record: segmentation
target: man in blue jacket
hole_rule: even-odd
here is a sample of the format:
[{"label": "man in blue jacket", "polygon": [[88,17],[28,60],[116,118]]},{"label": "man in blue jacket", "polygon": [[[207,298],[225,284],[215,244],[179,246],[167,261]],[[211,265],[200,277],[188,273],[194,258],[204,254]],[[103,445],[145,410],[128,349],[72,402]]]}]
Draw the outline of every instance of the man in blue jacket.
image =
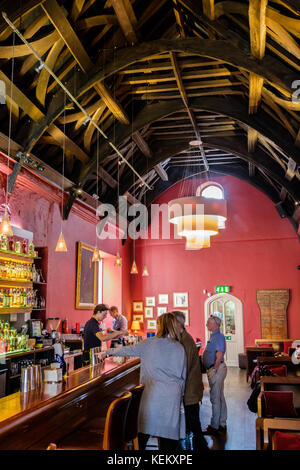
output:
[{"label": "man in blue jacket", "polygon": [[203,364],[206,369],[210,390],[210,399],[212,406],[212,414],[211,423],[204,432],[206,434],[215,435],[219,435],[219,433],[226,433],[227,429],[226,425],[227,415],[227,408],[224,393],[224,383],[227,373],[227,368],[224,361],[224,357],[226,350],[226,341],[224,335],[220,330],[221,320],[218,316],[212,315],[208,319],[206,325],[208,329],[211,333],[210,338],[203,353]]}]

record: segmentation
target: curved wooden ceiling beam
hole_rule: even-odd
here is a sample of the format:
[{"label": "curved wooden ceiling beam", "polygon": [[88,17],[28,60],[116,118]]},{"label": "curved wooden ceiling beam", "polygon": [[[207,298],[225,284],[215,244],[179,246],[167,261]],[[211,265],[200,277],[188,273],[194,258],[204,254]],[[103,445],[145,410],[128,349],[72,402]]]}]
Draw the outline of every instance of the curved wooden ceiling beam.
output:
[{"label": "curved wooden ceiling beam", "polygon": [[[291,88],[292,82],[298,79],[298,75],[291,70],[275,58],[267,55],[260,61],[252,57],[249,48],[246,48],[244,43],[236,44],[228,40],[215,40],[192,38],[187,39],[163,40],[154,41],[116,51],[114,60],[106,64],[97,71],[87,77],[82,74],[78,79],[78,86],[76,96],[77,99],[92,87],[99,86],[103,80],[135,63],[157,54],[164,53],[172,51],[208,57],[224,61],[229,64],[246,71],[261,76],[267,81],[291,93]],[[39,138],[63,111],[63,92],[61,91],[56,94],[54,103],[50,103],[46,118],[39,122],[35,123],[26,143],[26,149],[32,148],[32,141],[36,142]],[[61,99],[56,98],[61,94]],[[59,103],[58,107],[55,103]]]},{"label": "curved wooden ceiling beam", "polygon": [[122,49],[116,51],[114,60],[109,62],[95,72],[93,76],[90,75],[86,83],[82,84],[82,90],[79,89],[79,95],[93,86],[97,82],[102,80],[139,61],[158,54],[170,52],[176,52],[208,57],[214,59],[221,60],[233,66],[249,72],[253,72],[262,77],[268,82],[273,83],[290,92],[291,92],[291,81],[297,78],[296,72],[294,73],[287,67],[275,58],[267,55],[260,61],[252,57],[250,49],[242,41],[234,43],[232,40],[215,40],[195,38],[185,38],[183,39],[161,39]]},{"label": "curved wooden ceiling beam", "polygon": [[[260,173],[250,178],[247,167],[237,166],[232,167],[229,165],[220,165],[218,168],[214,167],[210,170],[210,176],[212,179],[216,176],[233,176],[244,181],[253,186],[262,192],[274,203],[278,203],[278,193],[271,184],[265,185],[266,181]],[[169,178],[167,182],[159,180],[155,183],[154,191],[147,191],[147,205],[151,204],[160,194],[179,182],[183,180],[182,171],[178,168],[171,166],[168,170],[168,176]],[[191,168],[187,168],[185,172],[184,178],[188,179],[196,177],[202,178],[206,178],[206,171],[200,170],[195,172],[195,169]]]},{"label": "curved wooden ceiling beam", "polygon": [[[198,110],[202,110],[226,116],[230,118],[241,122],[245,125],[254,129],[265,137],[273,142],[285,153],[292,158],[300,165],[300,159],[298,149],[293,145],[290,134],[286,131],[273,120],[263,110],[259,110],[257,114],[253,116],[249,116],[247,103],[243,104],[243,102],[233,97],[203,97],[190,100],[191,109]],[[181,100],[174,100],[170,102],[161,102],[156,104],[146,105],[138,114],[131,126],[116,125],[115,130],[115,144],[118,146],[133,133],[142,129],[146,126],[164,117],[185,109],[184,105]],[[83,167],[78,178],[79,182],[84,182],[87,177],[94,168],[96,161],[96,155]],[[100,149],[101,160],[111,153],[111,147],[107,144],[103,144]]]},{"label": "curved wooden ceiling beam", "polygon": [[[247,140],[241,136],[229,137],[216,137],[203,138],[203,146],[209,148],[216,149],[233,154],[246,161],[251,163],[271,177],[280,185],[285,188],[290,195],[297,201],[300,197],[300,186],[298,180],[289,181],[285,178],[285,174],[280,165],[276,162],[272,160],[272,165],[270,165],[270,159],[268,155],[259,148],[256,150],[255,154],[249,153],[247,147]],[[182,151],[186,150],[190,148],[188,142],[182,142],[170,147],[163,148],[162,145],[156,144],[159,150],[153,153],[152,159],[148,163],[143,161],[142,159],[137,162],[136,167],[137,171],[143,176],[154,166],[175,155]],[[132,179],[129,179],[120,186],[120,194],[124,194],[129,189],[132,184]]]}]

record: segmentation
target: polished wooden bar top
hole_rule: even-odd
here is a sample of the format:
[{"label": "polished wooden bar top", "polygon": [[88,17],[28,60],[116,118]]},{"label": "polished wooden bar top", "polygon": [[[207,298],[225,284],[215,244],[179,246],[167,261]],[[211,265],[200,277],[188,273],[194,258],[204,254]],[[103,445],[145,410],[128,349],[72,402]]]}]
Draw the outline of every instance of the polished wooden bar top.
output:
[{"label": "polished wooden bar top", "polygon": [[44,383],[40,389],[27,392],[18,392],[7,396],[0,399],[0,433],[3,428],[13,421],[26,416],[49,406],[55,406],[56,402],[60,402],[65,399],[71,399],[74,395],[83,393],[90,388],[114,377],[132,367],[139,365],[139,358],[126,358],[122,364],[114,363],[113,357],[109,357],[101,364],[94,366],[87,366],[74,371],[61,383]]}]

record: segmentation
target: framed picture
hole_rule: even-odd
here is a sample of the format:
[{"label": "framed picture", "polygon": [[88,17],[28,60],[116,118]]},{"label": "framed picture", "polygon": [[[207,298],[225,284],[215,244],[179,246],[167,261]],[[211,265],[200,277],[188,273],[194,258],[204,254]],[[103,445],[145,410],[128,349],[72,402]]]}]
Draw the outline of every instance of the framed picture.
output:
[{"label": "framed picture", "polygon": [[143,315],[137,314],[139,315],[134,314],[133,317],[133,321],[137,321],[142,323],[144,320],[144,319]]},{"label": "framed picture", "polygon": [[173,293],[173,299],[174,307],[188,307],[188,293]]},{"label": "framed picture", "polygon": [[159,316],[165,313],[167,313],[167,307],[157,307],[157,315]]},{"label": "framed picture", "polygon": [[180,309],[181,312],[184,313],[185,317],[185,326],[189,326],[189,311],[186,309]]},{"label": "framed picture", "polygon": [[143,302],[133,302],[133,311],[136,312],[143,312]]},{"label": "framed picture", "polygon": [[150,330],[148,329],[152,329],[156,330],[157,328],[157,324],[156,320],[147,320],[147,329]]},{"label": "framed picture", "polygon": [[145,314],[145,318],[153,318],[153,307],[145,307],[144,314]]},{"label": "framed picture", "polygon": [[98,263],[92,262],[94,247],[93,247],[82,242],[77,242],[77,260],[76,283],[76,302],[75,309],[90,309],[95,307],[97,302],[96,296],[97,294],[97,267]]},{"label": "framed picture", "polygon": [[169,302],[169,298],[168,294],[159,294],[158,297],[158,304],[168,304]]},{"label": "framed picture", "polygon": [[146,297],[146,306],[153,306],[151,307],[155,306],[155,297]]}]

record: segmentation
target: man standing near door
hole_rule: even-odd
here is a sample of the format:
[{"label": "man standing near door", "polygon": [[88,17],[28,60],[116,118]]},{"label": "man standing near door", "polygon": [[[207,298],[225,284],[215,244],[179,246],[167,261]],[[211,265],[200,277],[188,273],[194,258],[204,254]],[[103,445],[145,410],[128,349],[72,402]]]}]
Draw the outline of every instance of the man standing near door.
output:
[{"label": "man standing near door", "polygon": [[184,396],[184,404],[186,427],[186,435],[192,438],[192,450],[208,450],[208,446],[202,432],[200,420],[200,408],[198,404],[202,402],[203,390],[203,386],[199,355],[195,342],[190,334],[185,330],[185,314],[181,311],[173,311],[172,313],[174,314],[180,326],[181,342],[185,350],[187,362],[186,373],[186,378]]},{"label": "man standing near door", "polygon": [[221,320],[218,316],[212,315],[207,320],[206,326],[211,333],[210,338],[203,353],[202,359],[204,367],[206,368],[208,380],[210,388],[210,399],[212,406],[212,414],[211,423],[204,432],[204,434],[215,435],[219,435],[219,433],[226,433],[227,409],[224,393],[224,383],[227,373],[227,368],[223,358],[226,351],[226,341],[224,335],[220,330]]}]

